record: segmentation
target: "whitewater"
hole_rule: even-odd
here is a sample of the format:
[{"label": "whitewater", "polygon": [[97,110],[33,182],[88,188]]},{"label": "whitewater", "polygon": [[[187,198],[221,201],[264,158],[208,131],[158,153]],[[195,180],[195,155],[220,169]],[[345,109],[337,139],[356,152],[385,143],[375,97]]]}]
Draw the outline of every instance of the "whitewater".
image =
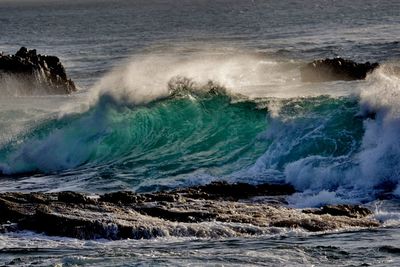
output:
[{"label": "whitewater", "polygon": [[[11,79],[0,85],[0,192],[48,192],[73,191],[93,194],[127,190],[144,193],[208,184],[214,181],[241,182],[253,184],[284,183],[292,185],[297,192],[286,199],[288,207],[303,209],[330,204],[362,204],[373,210],[373,217],[384,225],[377,229],[351,229],[313,234],[299,229],[258,229],[260,235],[227,237],[222,234],[234,227],[253,227],[210,222],[198,224],[210,233],[205,239],[191,236],[154,238],[150,240],[83,240],[48,236],[27,231],[0,234],[0,265],[68,266],[185,265],[313,266],[318,265],[358,266],[363,265],[386,266],[399,264],[400,178],[400,83],[399,4],[395,1],[338,1],[306,2],[286,0],[272,3],[260,1],[182,1],[114,1],[91,0],[72,4],[65,1],[35,1],[0,1],[0,50],[13,53],[22,45],[60,56],[80,90],[70,95],[44,95],[40,90],[27,96],[25,83]],[[363,80],[312,83],[301,81],[300,68],[314,59],[339,56],[362,62],[379,62],[380,66]]]}]

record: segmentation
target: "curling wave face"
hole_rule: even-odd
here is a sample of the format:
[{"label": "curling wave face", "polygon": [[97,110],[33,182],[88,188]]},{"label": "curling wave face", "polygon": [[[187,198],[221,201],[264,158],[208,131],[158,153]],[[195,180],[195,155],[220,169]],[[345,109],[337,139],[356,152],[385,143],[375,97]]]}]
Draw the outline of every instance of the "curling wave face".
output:
[{"label": "curling wave face", "polygon": [[228,95],[209,92],[200,96],[190,94],[177,96],[139,106],[122,105],[109,95],[103,95],[97,104],[84,113],[65,116],[60,119],[51,120],[38,126],[31,132],[6,145],[1,151],[2,161],[2,173],[7,174],[15,174],[27,172],[51,173],[74,169],[84,172],[88,170],[110,173],[135,181],[188,174],[206,168],[212,170],[214,174],[224,173],[237,167],[250,164],[265,149],[265,145],[258,141],[256,136],[266,128],[265,111],[256,108],[256,104],[249,102],[231,103]]}]

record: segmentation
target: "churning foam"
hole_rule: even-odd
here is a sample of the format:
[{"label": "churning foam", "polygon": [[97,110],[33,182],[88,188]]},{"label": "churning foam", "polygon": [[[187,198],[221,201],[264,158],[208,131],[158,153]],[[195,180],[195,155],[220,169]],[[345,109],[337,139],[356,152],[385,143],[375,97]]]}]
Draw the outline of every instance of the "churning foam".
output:
[{"label": "churning foam", "polygon": [[[291,183],[299,190],[304,191],[303,196],[309,199],[298,200],[298,195],[292,203],[297,206],[308,206],[313,203],[316,205],[347,202],[357,200],[369,200],[378,194],[390,193],[399,196],[400,188],[399,182],[400,178],[400,78],[393,70],[393,66],[385,65],[367,77],[366,81],[359,84],[359,93],[360,113],[367,118],[363,120],[364,132],[361,143],[361,147],[357,150],[342,156],[324,156],[316,155],[308,156],[286,164],[283,171],[287,182]],[[278,151],[267,151],[272,154]],[[265,154],[263,158],[268,158]]]}]

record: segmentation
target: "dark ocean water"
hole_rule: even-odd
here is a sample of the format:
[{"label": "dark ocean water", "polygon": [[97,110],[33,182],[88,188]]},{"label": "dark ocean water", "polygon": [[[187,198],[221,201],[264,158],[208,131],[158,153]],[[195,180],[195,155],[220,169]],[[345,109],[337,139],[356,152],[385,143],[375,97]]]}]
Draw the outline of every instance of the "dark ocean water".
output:
[{"label": "dark ocean water", "polygon": [[[363,0],[347,1],[267,1],[187,0],[113,1],[91,0],[75,2],[67,1],[16,1],[0,0],[0,51],[13,54],[22,46],[37,49],[39,53],[59,56],[71,77],[81,89],[71,96],[18,95],[18,84],[1,84],[8,93],[0,95],[0,191],[51,191],[72,190],[96,193],[123,189],[145,191],[207,183],[214,180],[241,181],[250,183],[269,182],[289,182],[300,192],[288,199],[290,206],[310,207],[333,203],[380,203],[374,215],[386,225],[381,229],[311,235],[301,231],[284,231],[271,236],[210,239],[170,238],[146,241],[84,241],[48,237],[26,233],[0,235],[0,264],[24,265],[143,265],[282,265],[397,266],[400,247],[398,226],[400,158],[400,79],[396,69],[400,63],[400,2]],[[311,59],[340,56],[358,61],[380,61],[381,67],[362,81],[343,81],[312,84],[301,82],[299,68]],[[362,119],[370,112],[376,113],[376,119]]]},{"label": "dark ocean water", "polygon": [[179,1],[154,0],[146,1],[101,1],[97,0],[73,1],[26,1],[22,0],[14,1],[0,1],[1,39],[0,49],[12,53],[22,45],[37,49],[43,53],[59,55],[67,64],[68,69],[74,79],[85,85],[90,84],[114,66],[133,54],[141,54],[147,52],[156,52],[163,53],[163,49],[194,50],[194,46],[202,48],[215,43],[218,47],[233,47],[247,48],[252,51],[261,51],[276,57],[307,59],[339,55],[357,60],[388,60],[399,57],[398,31],[399,31],[398,17],[399,1],[373,1],[355,0],[350,3],[344,0],[302,1],[298,0],[272,1],[185,0]]}]

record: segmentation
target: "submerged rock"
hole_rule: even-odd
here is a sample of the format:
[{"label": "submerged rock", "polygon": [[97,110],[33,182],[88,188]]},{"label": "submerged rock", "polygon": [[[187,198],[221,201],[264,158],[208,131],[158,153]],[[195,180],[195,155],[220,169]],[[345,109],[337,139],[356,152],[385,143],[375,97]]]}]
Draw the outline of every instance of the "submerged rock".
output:
[{"label": "submerged rock", "polygon": [[18,87],[18,92],[25,94],[33,94],[37,92],[51,94],[68,94],[78,90],[72,80],[68,78],[65,70],[58,57],[54,56],[43,55],[37,54],[36,50],[29,50],[22,46],[18,52],[14,55],[8,55],[0,54],[0,85],[11,83],[13,86]]},{"label": "submerged rock", "polygon": [[319,82],[339,80],[356,80],[365,79],[367,74],[371,72],[380,65],[377,63],[372,63],[368,62],[364,63],[357,63],[353,61],[341,58],[337,58],[331,59],[327,58],[322,60],[315,60],[300,69],[302,81],[307,82]]},{"label": "submerged rock", "polygon": [[352,227],[377,227],[380,223],[367,216],[372,213],[365,208],[351,205],[327,206],[320,209],[305,211],[289,208],[282,204],[266,202],[252,202],[250,198],[256,196],[271,196],[279,198],[281,194],[291,194],[295,191],[288,185],[277,185],[265,184],[261,185],[237,184],[230,184],[222,182],[216,182],[208,185],[166,192],[161,192],[142,194],[124,191],[92,196],[81,193],[71,192],[47,193],[0,193],[0,232],[24,230],[30,230],[47,234],[85,239],[93,239],[98,238],[115,239],[134,238],[132,239],[152,238],[161,236],[228,237],[263,234],[275,232],[280,228],[301,228],[307,231],[324,231]]}]

